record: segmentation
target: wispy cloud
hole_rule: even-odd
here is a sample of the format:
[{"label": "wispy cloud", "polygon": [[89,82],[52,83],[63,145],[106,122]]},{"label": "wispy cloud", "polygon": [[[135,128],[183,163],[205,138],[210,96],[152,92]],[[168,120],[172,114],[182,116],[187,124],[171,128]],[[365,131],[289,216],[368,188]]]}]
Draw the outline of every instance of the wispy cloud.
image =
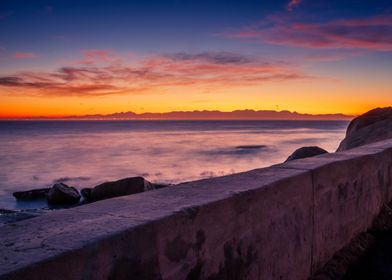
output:
[{"label": "wispy cloud", "polygon": [[392,51],[392,15],[380,15],[375,17],[357,19],[337,20],[319,23],[315,23],[293,22],[289,19],[285,20],[273,18],[256,25],[232,32],[228,35],[232,38],[253,39],[272,44],[300,47],[319,49],[358,49],[384,51]]},{"label": "wispy cloud", "polygon": [[37,57],[36,54],[29,52],[18,52],[14,53],[13,57],[17,59],[28,59]]},{"label": "wispy cloud", "polygon": [[166,55],[166,56],[174,60],[179,61],[190,61],[195,60],[218,64],[245,64],[250,63],[255,60],[254,58],[242,55],[237,53],[227,52],[204,52],[195,54],[183,52],[177,53]]},{"label": "wispy cloud", "polygon": [[88,50],[83,50],[82,53],[82,58],[78,60],[74,61],[74,64],[81,64],[88,65],[95,64],[101,62],[113,62],[115,59],[112,53],[108,50],[90,49]]},{"label": "wispy cloud", "polygon": [[50,39],[53,39],[57,41],[67,42],[68,43],[72,41],[72,40],[68,37],[64,35],[58,34],[56,35],[50,36]]},{"label": "wispy cloud", "polygon": [[312,78],[293,67],[282,63],[265,62],[253,57],[245,56],[237,53],[219,52],[185,53],[185,52],[170,54],[148,56],[131,64],[127,64],[117,59],[112,59],[116,56],[107,51],[101,50],[84,51],[82,64],[62,67],[52,72],[22,72],[11,75],[0,77],[0,87],[34,90],[34,94],[49,96],[92,96],[142,92],[153,89],[159,89],[176,86],[196,86],[201,90],[205,87],[224,87],[247,86],[266,82],[305,79]]},{"label": "wispy cloud", "polygon": [[311,52],[307,52],[307,54],[302,58],[306,61],[315,62],[331,62],[343,60],[347,58],[350,58],[363,56],[369,53],[369,51],[360,49],[355,50],[351,49],[334,49],[332,50],[325,50],[321,51],[319,50],[315,50]]},{"label": "wispy cloud", "polygon": [[287,10],[291,11],[300,4],[301,4],[302,0],[290,0],[288,4],[287,5]]}]

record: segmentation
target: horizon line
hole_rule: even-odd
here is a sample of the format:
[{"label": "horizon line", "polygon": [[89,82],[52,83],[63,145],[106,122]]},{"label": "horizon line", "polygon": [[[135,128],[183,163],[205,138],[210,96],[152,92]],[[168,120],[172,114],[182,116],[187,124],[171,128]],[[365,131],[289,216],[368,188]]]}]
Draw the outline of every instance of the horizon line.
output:
[{"label": "horizon line", "polygon": [[341,113],[330,113],[320,114],[300,113],[295,111],[283,110],[279,111],[273,110],[262,110],[244,109],[242,110],[225,111],[215,110],[204,110],[182,111],[156,112],[152,112],[136,113],[132,111],[121,112],[117,112],[106,114],[67,115],[53,116],[8,116],[0,117],[0,120],[310,120],[349,120],[355,118],[357,115],[348,115]]}]

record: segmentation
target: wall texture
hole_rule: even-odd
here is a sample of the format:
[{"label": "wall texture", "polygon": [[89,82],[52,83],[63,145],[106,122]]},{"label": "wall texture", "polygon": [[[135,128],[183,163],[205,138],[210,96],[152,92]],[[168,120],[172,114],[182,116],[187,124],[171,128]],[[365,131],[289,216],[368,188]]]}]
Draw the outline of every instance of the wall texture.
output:
[{"label": "wall texture", "polygon": [[39,217],[0,227],[0,279],[216,279],[306,279],[328,261],[334,253],[350,242],[353,237],[370,227],[373,219],[380,211],[382,204],[392,199],[392,139],[347,151],[310,158],[227,176],[186,183],[172,187],[134,195],[106,200],[66,210],[61,210]]}]

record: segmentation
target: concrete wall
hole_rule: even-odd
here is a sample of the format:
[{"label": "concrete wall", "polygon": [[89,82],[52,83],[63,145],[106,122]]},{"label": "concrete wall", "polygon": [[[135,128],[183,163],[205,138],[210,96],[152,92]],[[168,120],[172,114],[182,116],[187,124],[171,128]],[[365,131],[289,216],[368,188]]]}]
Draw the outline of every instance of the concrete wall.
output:
[{"label": "concrete wall", "polygon": [[367,229],[383,204],[392,199],[392,139],[344,152],[319,156],[237,174],[181,184],[172,188],[167,188],[125,197],[111,199],[71,209],[58,211],[36,218],[0,227],[0,279],[211,279],[306,279],[318,269],[357,234]]}]

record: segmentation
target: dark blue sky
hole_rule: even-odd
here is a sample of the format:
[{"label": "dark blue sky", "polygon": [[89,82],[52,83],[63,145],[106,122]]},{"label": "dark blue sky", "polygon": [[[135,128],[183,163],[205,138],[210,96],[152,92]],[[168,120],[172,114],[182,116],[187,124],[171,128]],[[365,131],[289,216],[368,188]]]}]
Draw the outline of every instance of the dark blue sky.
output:
[{"label": "dark blue sky", "polygon": [[[48,52],[86,48],[109,48],[121,50],[148,51],[167,51],[185,48],[203,49],[216,48],[226,49],[237,48],[236,42],[229,42],[216,35],[230,28],[238,28],[255,23],[271,15],[288,13],[287,9],[288,1],[280,1],[244,0],[240,1],[226,0],[200,0],[196,1],[174,0],[110,1],[97,0],[42,1],[3,0],[0,4],[0,46],[7,51],[22,50],[28,48],[34,52]],[[301,3],[290,12],[290,17],[312,22],[322,21],[337,18],[352,18],[391,13],[392,1],[312,1],[308,0]]]}]

